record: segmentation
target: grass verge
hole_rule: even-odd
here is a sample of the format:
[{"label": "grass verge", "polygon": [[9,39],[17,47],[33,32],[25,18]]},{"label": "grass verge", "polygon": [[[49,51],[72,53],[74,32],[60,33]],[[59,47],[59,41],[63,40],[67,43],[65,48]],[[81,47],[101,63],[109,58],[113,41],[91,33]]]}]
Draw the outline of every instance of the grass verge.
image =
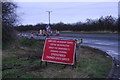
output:
[{"label": "grass verge", "polygon": [[2,74],[3,78],[103,78],[107,77],[108,74],[111,68],[112,58],[104,52],[100,51],[100,50],[88,47],[83,46],[82,45],[79,53],[78,51],[76,52],[81,54],[80,55],[77,61],[77,65],[76,68],[73,69],[72,66],[68,65],[59,64],[55,63],[48,63],[48,67],[47,65],[46,67],[44,61],[42,65],[40,65],[41,61],[42,52],[44,43],[44,40],[32,40],[25,38],[19,38],[15,43],[14,45],[10,46],[10,48],[5,50],[3,50],[3,56],[2,60],[3,64],[2,65],[3,69],[2,70]]}]

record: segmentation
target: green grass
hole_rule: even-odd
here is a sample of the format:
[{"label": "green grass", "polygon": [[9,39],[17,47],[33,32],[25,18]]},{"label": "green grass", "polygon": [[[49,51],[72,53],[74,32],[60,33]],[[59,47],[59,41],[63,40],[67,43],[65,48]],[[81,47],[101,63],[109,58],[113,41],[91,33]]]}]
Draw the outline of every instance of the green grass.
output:
[{"label": "green grass", "polygon": [[2,77],[3,77],[12,73],[18,72],[20,70],[16,69],[9,69],[2,72]]},{"label": "green grass", "polygon": [[39,45],[43,46],[44,40],[39,40],[33,39],[33,40],[26,38],[20,38],[19,40],[19,44],[23,46],[28,46],[26,47],[35,48],[39,46],[37,45]]},{"label": "green grass", "polygon": [[5,42],[2,41],[2,45],[0,44],[2,48],[2,50],[8,49],[12,44],[15,44],[13,43],[17,40],[10,38],[12,39],[10,39]]},{"label": "green grass", "polygon": [[21,76],[19,77],[21,78],[34,78],[32,74],[25,74]]},{"label": "green grass", "polygon": [[41,60],[34,60],[33,64],[32,62],[31,64],[29,60],[25,60],[19,59],[16,57],[10,57],[12,56],[6,55],[9,56],[9,57],[4,58],[3,56],[3,66],[11,66],[19,64],[24,65],[31,65],[40,63]]},{"label": "green grass", "polygon": [[111,60],[107,60],[103,62],[104,61],[99,61],[88,58],[89,59],[85,58],[81,58],[80,61],[80,63],[78,63],[79,68],[78,66],[76,69],[76,70],[85,74],[89,74],[87,75],[94,78],[101,78],[105,77],[105,74],[107,77],[107,74],[105,73],[109,72],[109,71],[111,67],[112,66],[108,66],[112,64],[108,64],[107,61],[111,62]]},{"label": "green grass", "polygon": [[2,71],[0,71],[0,78],[2,78]]},{"label": "green grass", "polygon": [[[84,54],[80,56],[80,61],[77,65],[79,66],[76,68],[77,71],[82,72],[85,74],[90,74],[88,76],[95,78],[103,78],[108,75],[109,70],[110,72],[111,66],[109,65],[112,65],[112,58],[110,57],[107,58],[106,56],[108,56],[105,52],[101,51],[100,51],[97,49],[91,48],[87,46],[81,46],[81,48],[84,48],[92,51],[89,52],[88,53],[84,53]],[[92,52],[93,51],[97,52],[95,53],[97,54],[93,54]]]},{"label": "green grass", "polygon": [[5,66],[7,66],[15,64],[19,64],[19,60],[18,60],[16,55],[10,54],[6,54],[8,55],[3,55],[2,62],[4,63],[1,63]]},{"label": "green grass", "polygon": [[61,74],[54,76],[54,78],[68,78],[72,77],[68,74]]},{"label": "green grass", "polygon": [[28,65],[31,63],[28,61],[21,61],[21,64]]},{"label": "green grass", "polygon": [[27,61],[19,59],[18,57],[14,55],[12,57],[12,54],[8,54],[7,57],[3,57],[3,61],[2,59],[3,63],[2,62],[3,66],[11,66],[19,64],[28,65],[29,63],[28,59]]},{"label": "green grass", "polygon": [[[38,56],[36,55],[41,55],[40,52],[37,51],[41,51],[42,51],[44,42],[43,40],[33,40],[31,44],[31,40],[26,38],[27,39],[23,38],[19,38],[21,39],[18,39],[18,41],[15,41],[19,43],[14,44],[18,46],[23,46],[23,49],[24,49],[25,46],[26,48],[27,46],[28,50],[29,51],[16,48],[13,48],[7,49],[3,51],[5,53],[1,56],[3,56],[2,59],[2,66],[5,67],[11,67],[11,69],[7,69],[3,71],[2,72],[3,77],[9,75],[13,73],[17,73],[15,74],[19,73],[16,71],[19,70],[21,71],[21,68],[28,68],[28,69],[35,66],[39,65],[41,60],[40,61],[40,57],[39,60],[33,60],[33,62],[32,62],[28,59],[27,61],[27,59],[29,56],[31,60],[31,57]],[[20,71],[20,74],[25,74],[26,75],[21,75],[22,78],[26,77],[26,78],[31,76],[33,74],[26,74],[26,71],[25,73],[23,69],[22,73]],[[33,50],[31,49],[36,50],[35,52],[30,52]],[[22,56],[21,58],[19,57]],[[16,68],[18,69],[13,69]],[[24,56],[23,54],[24,52]]]},{"label": "green grass", "polygon": [[[3,60],[3,66],[9,67],[12,66],[12,68],[11,69],[9,69],[2,71],[2,74],[4,78],[4,76],[6,76],[12,74],[12,73],[18,73],[18,70],[20,70],[21,71],[21,69],[16,67],[15,65],[18,65],[22,67],[23,66],[25,68],[27,67],[27,68],[31,68],[31,67],[37,66],[37,65],[40,65],[40,62],[41,60],[34,60],[34,62],[30,63],[30,61],[29,60],[21,60],[21,59],[17,59],[17,57],[16,57],[15,56],[13,57],[13,56],[9,56],[8,54],[7,57],[5,58],[5,57],[3,57],[4,60]],[[33,74],[30,74],[30,75],[29,74],[24,73],[25,75],[21,75],[21,77],[20,78],[35,78],[31,76]],[[17,68],[17,69],[14,69],[14,68]],[[23,74],[20,72],[20,74]],[[8,61],[7,59],[9,59]],[[6,59],[6,58],[8,58]],[[8,56],[9,56],[9,57]],[[37,76],[36,77],[37,77]]]},{"label": "green grass", "polygon": [[37,72],[32,72],[26,73],[20,76],[19,78],[43,78],[43,76],[41,76],[41,72],[39,72],[35,71]]},{"label": "green grass", "polygon": [[37,64],[41,62],[41,60],[35,60],[33,63]]}]

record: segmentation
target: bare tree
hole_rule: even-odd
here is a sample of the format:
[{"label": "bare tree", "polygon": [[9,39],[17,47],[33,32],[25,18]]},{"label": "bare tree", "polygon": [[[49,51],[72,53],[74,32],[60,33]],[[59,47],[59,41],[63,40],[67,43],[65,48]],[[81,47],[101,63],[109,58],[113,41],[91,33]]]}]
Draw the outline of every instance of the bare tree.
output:
[{"label": "bare tree", "polygon": [[14,27],[17,21],[17,16],[16,11],[17,5],[12,2],[2,2],[2,41],[4,46],[4,43],[8,43],[10,41],[14,39],[13,35],[14,36],[15,36],[14,33],[13,27]]}]

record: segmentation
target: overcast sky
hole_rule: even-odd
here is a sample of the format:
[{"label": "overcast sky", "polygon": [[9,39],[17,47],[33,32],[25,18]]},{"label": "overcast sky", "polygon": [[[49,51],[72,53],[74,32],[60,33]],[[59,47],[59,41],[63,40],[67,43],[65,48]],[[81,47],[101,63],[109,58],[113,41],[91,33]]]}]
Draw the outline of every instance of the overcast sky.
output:
[{"label": "overcast sky", "polygon": [[40,23],[48,23],[48,13],[45,11],[52,11],[51,14],[51,23],[57,23],[61,21],[61,22],[68,23],[74,23],[80,21],[85,22],[87,18],[92,19],[96,19],[101,17],[102,16],[107,16],[111,15],[117,18],[118,16],[118,2],[31,2],[27,1],[29,2],[17,2],[17,4],[19,7],[17,10],[18,15],[20,16],[21,24],[26,25],[26,24],[30,24],[34,25]]}]

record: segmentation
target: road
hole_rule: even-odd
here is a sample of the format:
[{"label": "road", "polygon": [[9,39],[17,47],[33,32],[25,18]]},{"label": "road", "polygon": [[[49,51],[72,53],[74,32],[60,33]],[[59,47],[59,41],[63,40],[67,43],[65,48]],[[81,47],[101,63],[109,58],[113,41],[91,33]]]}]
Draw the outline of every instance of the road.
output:
[{"label": "road", "polygon": [[120,55],[118,51],[120,49],[118,49],[120,46],[119,44],[118,46],[118,34],[69,34],[63,33],[65,34],[61,34],[61,36],[65,37],[68,36],[66,37],[71,37],[82,38],[83,40],[83,44],[80,45],[83,45],[88,46],[100,49],[100,50],[104,51],[110,55],[114,58],[115,58],[120,61]]}]

